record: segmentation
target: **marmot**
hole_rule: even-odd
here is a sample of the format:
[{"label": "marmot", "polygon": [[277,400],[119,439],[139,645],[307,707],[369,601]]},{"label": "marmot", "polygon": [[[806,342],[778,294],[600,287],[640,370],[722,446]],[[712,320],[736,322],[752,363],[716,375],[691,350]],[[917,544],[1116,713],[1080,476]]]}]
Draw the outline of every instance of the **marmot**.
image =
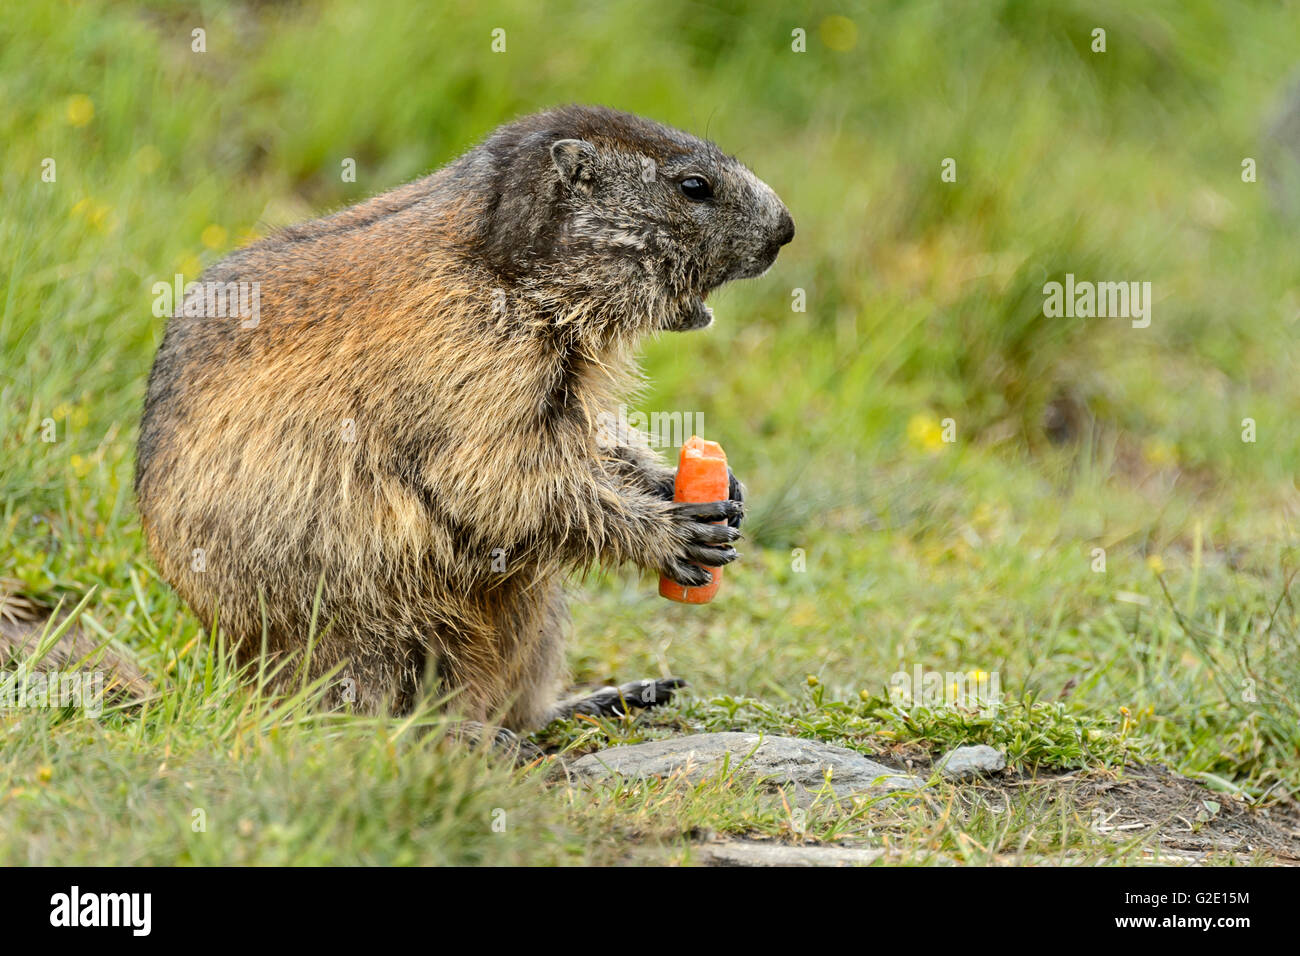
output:
[{"label": "marmot", "polygon": [[[246,661],[258,659],[264,639],[273,658],[304,655],[320,581],[312,678],[342,665],[331,693],[370,713],[411,708],[431,676],[466,718],[529,729],[576,709],[601,712],[618,705],[617,687],[580,702],[556,704],[563,680],[564,571],[627,561],[691,586],[709,580],[700,566],[732,562],[742,504],[733,481],[732,500],[702,505],[672,504],[672,474],[639,434],[612,434],[601,419],[638,379],[633,349],[649,333],[698,329],[713,321],[703,298],[726,281],[763,274],[795,232],[791,216],[774,191],[716,145],[663,125],[608,108],[575,106],[544,111],[498,128],[481,144],[429,176],[238,250],[207,270],[203,283],[252,283],[260,303],[256,322],[177,313],[170,318],[149,379],[138,449],[136,488],[144,530],[158,568],[208,628],[216,618]],[[643,705],[665,700],[680,680],[645,682]]]}]

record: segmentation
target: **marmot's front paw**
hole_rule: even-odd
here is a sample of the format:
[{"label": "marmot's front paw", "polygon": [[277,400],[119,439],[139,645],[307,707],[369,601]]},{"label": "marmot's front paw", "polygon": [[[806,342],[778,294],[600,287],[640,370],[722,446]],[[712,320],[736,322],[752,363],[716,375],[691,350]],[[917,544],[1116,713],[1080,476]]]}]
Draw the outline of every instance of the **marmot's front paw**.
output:
[{"label": "marmot's front paw", "polygon": [[[741,505],[741,509],[727,519],[728,525],[734,528],[739,528],[743,519],[744,486],[737,478],[732,470],[728,467],[729,487],[728,494],[730,500]],[[655,493],[665,500],[673,500],[675,493],[675,480],[676,470],[666,472],[652,481]]]},{"label": "marmot's front paw", "polygon": [[[681,542],[680,551],[670,557],[665,567],[660,569],[665,576],[684,587],[699,587],[710,583],[712,577],[707,568],[724,566],[737,559],[738,553],[729,545],[741,537],[740,531],[729,523],[738,518],[744,507],[739,501],[729,500],[704,503],[678,503],[669,508],[669,514],[675,525]],[[728,522],[720,525],[712,522]]]}]

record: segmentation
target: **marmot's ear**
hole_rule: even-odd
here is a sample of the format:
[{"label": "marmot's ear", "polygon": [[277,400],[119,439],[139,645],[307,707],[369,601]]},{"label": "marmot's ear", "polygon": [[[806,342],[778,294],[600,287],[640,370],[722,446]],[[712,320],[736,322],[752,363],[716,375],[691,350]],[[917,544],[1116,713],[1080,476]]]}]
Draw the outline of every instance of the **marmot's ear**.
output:
[{"label": "marmot's ear", "polygon": [[554,165],[562,181],[569,187],[584,194],[591,192],[594,175],[593,167],[596,154],[595,147],[589,142],[579,139],[561,139],[552,144],[550,150]]}]

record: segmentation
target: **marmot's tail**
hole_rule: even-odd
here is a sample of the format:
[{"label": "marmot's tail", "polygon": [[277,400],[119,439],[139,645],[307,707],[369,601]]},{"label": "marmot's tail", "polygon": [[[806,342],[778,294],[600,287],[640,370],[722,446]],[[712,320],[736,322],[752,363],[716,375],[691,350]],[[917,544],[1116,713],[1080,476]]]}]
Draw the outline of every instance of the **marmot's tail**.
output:
[{"label": "marmot's tail", "polygon": [[[79,625],[73,624],[39,660],[28,665],[29,672],[102,672],[104,703],[119,703],[140,701],[153,694],[154,688],[128,654],[88,634]],[[42,636],[58,626],[45,608],[5,588],[0,581],[0,684],[4,683],[5,671],[12,671],[33,656],[40,644]]]}]

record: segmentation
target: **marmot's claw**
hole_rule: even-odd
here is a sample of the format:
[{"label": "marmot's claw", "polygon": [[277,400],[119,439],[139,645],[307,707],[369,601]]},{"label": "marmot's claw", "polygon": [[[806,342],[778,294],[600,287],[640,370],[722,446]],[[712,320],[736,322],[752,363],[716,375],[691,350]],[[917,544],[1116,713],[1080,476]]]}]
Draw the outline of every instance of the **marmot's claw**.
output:
[{"label": "marmot's claw", "polygon": [[[743,513],[743,503],[739,501],[727,500],[721,501],[698,503],[676,503],[669,509],[673,517],[691,524],[729,521],[733,518],[739,518]],[[707,543],[721,543],[735,540],[740,534],[733,528],[726,528],[731,534]]]},{"label": "marmot's claw", "polygon": [[737,551],[731,546],[710,547],[694,544],[688,544],[685,553],[690,560],[703,564],[707,567],[720,567],[730,563],[739,557]]},{"label": "marmot's claw", "polygon": [[648,679],[630,682],[617,687],[613,686],[604,687],[567,705],[566,710],[570,713],[578,713],[593,716],[625,716],[631,709],[646,709],[670,702],[675,691],[687,685],[685,679],[674,678]]},{"label": "marmot's claw", "polygon": [[673,559],[668,566],[662,569],[662,573],[677,584],[683,587],[702,587],[712,582],[712,574],[706,569],[685,559]]}]

